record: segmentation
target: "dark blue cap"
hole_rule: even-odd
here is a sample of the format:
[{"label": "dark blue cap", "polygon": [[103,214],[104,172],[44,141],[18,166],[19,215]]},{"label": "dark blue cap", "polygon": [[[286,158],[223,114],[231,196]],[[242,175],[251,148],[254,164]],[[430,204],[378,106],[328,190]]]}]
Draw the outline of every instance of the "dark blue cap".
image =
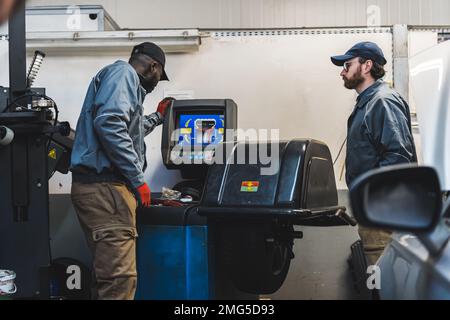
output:
[{"label": "dark blue cap", "polygon": [[331,61],[338,66],[343,66],[345,62],[354,58],[359,57],[369,59],[381,65],[385,65],[387,62],[381,49],[378,45],[372,42],[362,42],[355,45],[348,51],[343,55],[335,56],[331,57]]}]

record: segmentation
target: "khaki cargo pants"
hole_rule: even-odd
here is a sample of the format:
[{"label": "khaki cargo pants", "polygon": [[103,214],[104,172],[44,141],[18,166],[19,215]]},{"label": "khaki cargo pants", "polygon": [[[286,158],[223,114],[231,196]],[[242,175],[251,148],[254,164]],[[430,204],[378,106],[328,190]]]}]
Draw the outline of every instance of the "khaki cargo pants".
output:
[{"label": "khaki cargo pants", "polygon": [[87,184],[73,183],[71,194],[73,204],[93,257],[93,262],[96,278],[98,295],[98,299],[112,299],[129,300],[134,299],[137,281],[136,262],[136,209],[137,203],[135,197],[124,184],[116,183],[91,183]]},{"label": "khaki cargo pants", "polygon": [[377,261],[382,254],[385,248],[390,242],[392,233],[388,231],[366,228],[358,225],[358,232],[363,244],[364,248],[364,252],[366,256],[368,265],[375,265]]}]

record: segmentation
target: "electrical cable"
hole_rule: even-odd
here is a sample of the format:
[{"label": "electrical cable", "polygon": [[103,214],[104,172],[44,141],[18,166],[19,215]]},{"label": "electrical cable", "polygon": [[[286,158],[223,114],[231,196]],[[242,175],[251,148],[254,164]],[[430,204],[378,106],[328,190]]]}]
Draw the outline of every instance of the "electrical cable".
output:
[{"label": "electrical cable", "polygon": [[342,144],[339,151],[337,156],[333,163],[333,166],[336,165],[336,164],[340,157],[344,147],[345,146],[347,142],[347,137]]}]

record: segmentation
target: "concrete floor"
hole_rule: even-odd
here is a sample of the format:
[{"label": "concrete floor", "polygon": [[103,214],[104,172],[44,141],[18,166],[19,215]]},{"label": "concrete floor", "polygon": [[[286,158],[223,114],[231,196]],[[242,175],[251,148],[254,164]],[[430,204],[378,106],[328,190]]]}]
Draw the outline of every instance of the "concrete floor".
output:
[{"label": "concrete floor", "polygon": [[[350,246],[359,239],[356,227],[347,227],[319,228],[305,227],[297,228],[304,232],[304,238],[296,241],[294,248],[295,258],[292,262],[288,276],[282,288],[274,294],[266,297],[272,299],[290,299],[299,300],[336,299],[340,300],[347,299],[357,299],[356,295],[353,289],[347,262],[350,252]],[[348,191],[339,191],[339,204],[348,208]]]},{"label": "concrete floor", "polygon": [[351,280],[346,261],[350,253],[350,245],[359,239],[356,230],[352,228],[339,227],[330,229],[318,228],[300,228],[304,233],[304,239],[297,241],[294,250],[295,254],[295,258],[292,262],[288,276],[282,288],[274,294],[268,297],[272,299],[316,300],[319,299],[352,299],[356,298],[351,285]]}]

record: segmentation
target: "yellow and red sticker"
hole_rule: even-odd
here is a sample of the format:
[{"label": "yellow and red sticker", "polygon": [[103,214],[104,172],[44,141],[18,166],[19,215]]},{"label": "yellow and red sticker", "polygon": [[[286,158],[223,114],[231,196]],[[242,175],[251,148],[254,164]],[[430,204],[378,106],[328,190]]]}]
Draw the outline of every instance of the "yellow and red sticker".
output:
[{"label": "yellow and red sticker", "polygon": [[241,185],[241,192],[252,192],[254,193],[258,191],[259,187],[259,181],[243,181]]}]

